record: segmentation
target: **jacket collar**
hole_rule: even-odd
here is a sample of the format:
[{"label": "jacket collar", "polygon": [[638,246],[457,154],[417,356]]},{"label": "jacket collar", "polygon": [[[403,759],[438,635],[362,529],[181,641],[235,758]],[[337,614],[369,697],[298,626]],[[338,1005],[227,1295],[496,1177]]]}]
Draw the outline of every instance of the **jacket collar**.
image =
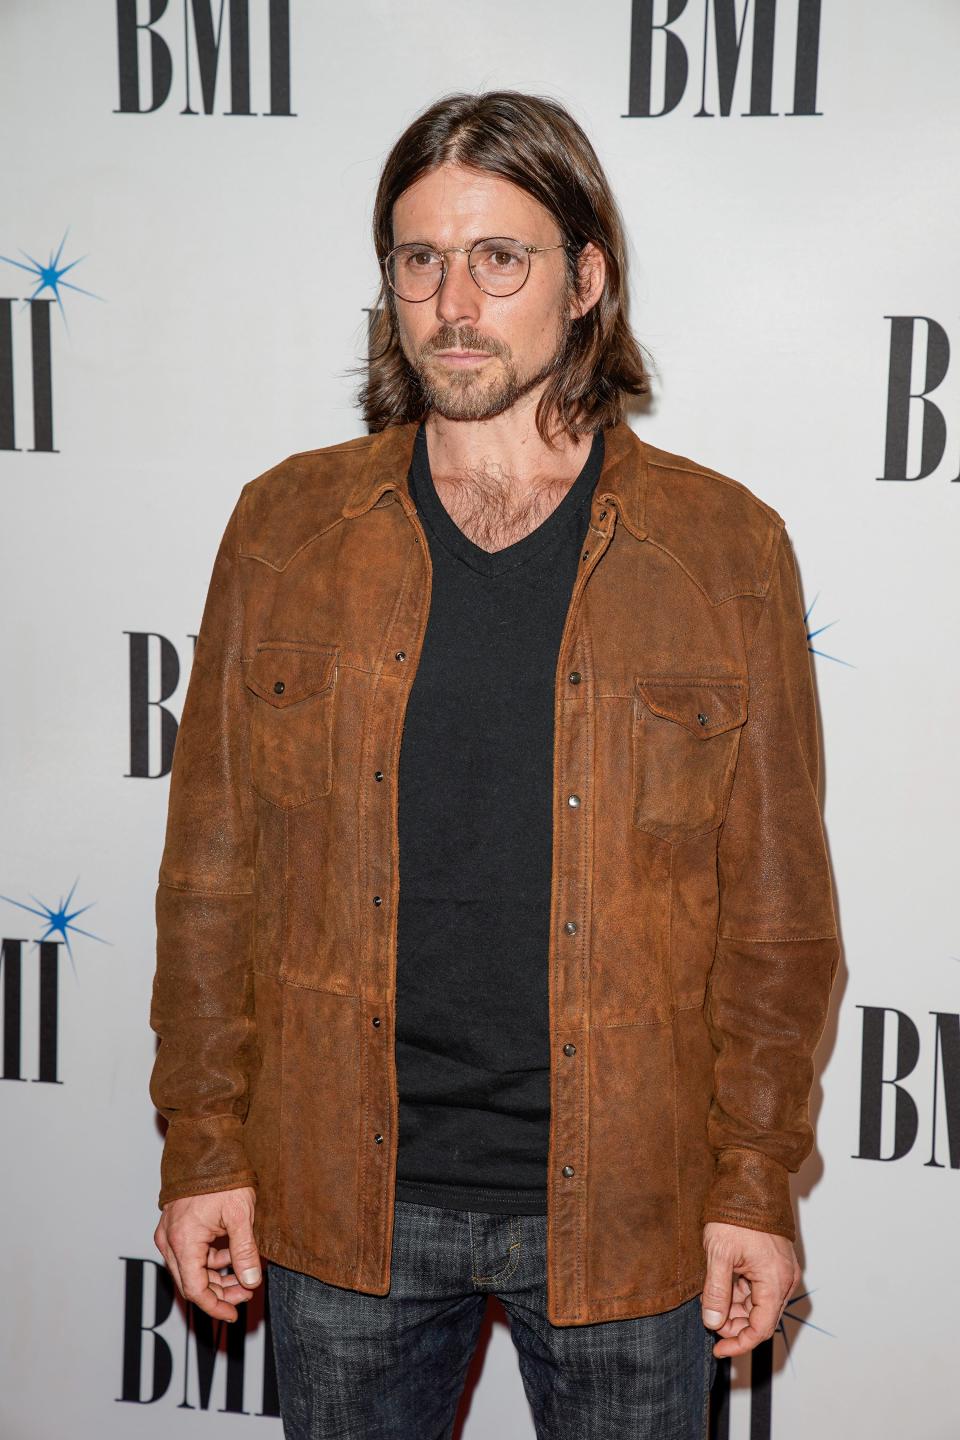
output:
[{"label": "jacket collar", "polygon": [[[645,514],[647,474],[646,447],[624,421],[606,429],[604,461],[594,494],[594,505],[612,503],[628,530],[639,540],[646,539]],[[388,491],[394,491],[407,511],[412,508],[408,479],[418,421],[387,427],[372,437],[355,483],[341,512],[344,518],[355,518],[377,504]]]}]

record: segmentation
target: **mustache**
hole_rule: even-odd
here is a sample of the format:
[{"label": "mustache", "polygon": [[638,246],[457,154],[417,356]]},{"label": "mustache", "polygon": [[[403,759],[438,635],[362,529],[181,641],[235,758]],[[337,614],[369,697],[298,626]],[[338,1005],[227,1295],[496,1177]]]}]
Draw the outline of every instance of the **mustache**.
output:
[{"label": "mustache", "polygon": [[504,350],[503,346],[484,337],[470,327],[462,327],[458,330],[451,327],[441,329],[423,348],[422,353],[428,355],[440,350],[459,350],[503,356]]}]

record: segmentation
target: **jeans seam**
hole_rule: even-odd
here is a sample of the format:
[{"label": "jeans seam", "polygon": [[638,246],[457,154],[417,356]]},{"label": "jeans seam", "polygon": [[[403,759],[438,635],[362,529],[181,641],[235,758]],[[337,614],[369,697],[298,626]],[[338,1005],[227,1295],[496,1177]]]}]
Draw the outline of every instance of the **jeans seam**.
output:
[{"label": "jeans seam", "polygon": [[522,1245],[520,1233],[520,1216],[509,1216],[511,1235],[508,1258],[504,1266],[498,1271],[488,1276],[483,1276],[476,1273],[476,1255],[473,1243],[472,1220],[471,1221],[471,1251],[473,1259],[473,1268],[472,1278],[475,1283],[500,1283],[509,1278],[515,1271],[519,1262]]},{"label": "jeans seam", "polygon": [[707,1329],[707,1342],[705,1356],[704,1396],[702,1430],[701,1434],[702,1440],[708,1440],[711,1390],[711,1369],[712,1349],[715,1342],[715,1333]]}]

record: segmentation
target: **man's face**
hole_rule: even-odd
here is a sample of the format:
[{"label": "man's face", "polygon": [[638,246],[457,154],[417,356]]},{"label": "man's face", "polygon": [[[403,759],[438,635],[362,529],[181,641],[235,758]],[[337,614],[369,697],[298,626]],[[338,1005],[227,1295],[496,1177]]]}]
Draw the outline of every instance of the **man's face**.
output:
[{"label": "man's face", "polygon": [[[481,420],[500,414],[547,379],[564,348],[575,307],[568,290],[564,250],[531,255],[530,272],[521,290],[503,298],[483,293],[469,273],[466,254],[447,255],[447,272],[439,291],[428,300],[413,303],[394,296],[403,352],[419,378],[427,406],[449,420]],[[499,176],[449,163],[421,176],[396,201],[393,212],[394,244],[420,241],[442,249],[493,236],[513,238],[525,244],[556,245],[564,239],[554,219],[538,201],[517,186]],[[471,352],[467,360],[439,352]]]}]

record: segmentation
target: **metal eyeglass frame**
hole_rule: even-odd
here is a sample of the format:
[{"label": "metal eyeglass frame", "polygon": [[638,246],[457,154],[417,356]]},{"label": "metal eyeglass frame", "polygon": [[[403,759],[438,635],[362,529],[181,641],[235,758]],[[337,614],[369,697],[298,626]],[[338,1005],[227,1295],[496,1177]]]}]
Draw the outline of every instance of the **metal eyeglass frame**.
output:
[{"label": "metal eyeglass frame", "polygon": [[[507,236],[489,236],[476,240],[471,247],[449,247],[442,249],[424,242],[405,242],[392,248],[380,261],[386,283],[395,295],[407,303],[421,303],[434,297],[442,286],[448,272],[446,256],[452,253],[462,253],[468,256],[468,269],[472,279],[482,293],[492,295],[496,298],[507,298],[520,292],[529,277],[531,266],[529,262],[526,274],[517,289],[509,292],[487,292],[477,279],[469,258],[476,247],[495,239],[509,240],[511,244],[519,246],[530,255],[560,248],[576,248],[570,241],[551,246],[529,245]],[[410,245],[416,245],[440,255],[442,263],[441,277],[433,292],[416,300],[410,300],[398,292],[391,282],[387,268],[390,258],[396,251]]]}]

